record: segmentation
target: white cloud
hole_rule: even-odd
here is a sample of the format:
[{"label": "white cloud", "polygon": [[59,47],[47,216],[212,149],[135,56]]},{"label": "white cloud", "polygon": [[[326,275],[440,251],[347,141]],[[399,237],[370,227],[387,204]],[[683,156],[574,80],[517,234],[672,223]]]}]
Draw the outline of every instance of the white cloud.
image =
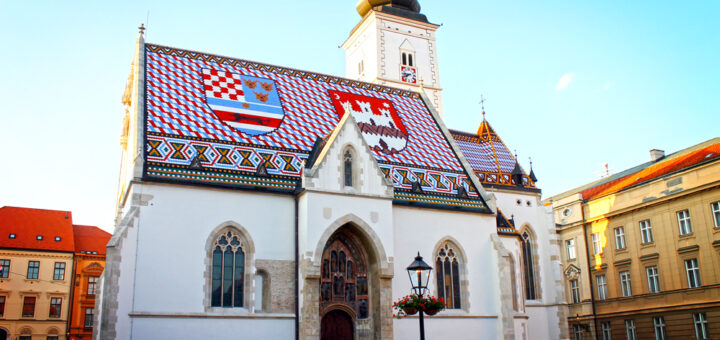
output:
[{"label": "white cloud", "polygon": [[557,91],[561,91],[565,90],[574,79],[576,75],[574,72],[570,72],[572,73],[567,73],[562,76],[557,83],[555,87]]}]

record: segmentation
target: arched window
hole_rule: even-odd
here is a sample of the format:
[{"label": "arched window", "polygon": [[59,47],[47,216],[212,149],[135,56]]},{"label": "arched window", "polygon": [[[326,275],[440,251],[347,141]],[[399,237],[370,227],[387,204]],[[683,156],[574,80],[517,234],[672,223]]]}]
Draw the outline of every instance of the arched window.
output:
[{"label": "arched window", "polygon": [[408,64],[409,66],[413,66],[413,56],[412,54],[408,54]]},{"label": "arched window", "polygon": [[213,245],[212,258],[212,279],[211,302],[211,307],[243,307],[244,276],[245,268],[245,251],[241,236],[231,231],[225,231],[217,237]]},{"label": "arched window", "polygon": [[440,249],[436,255],[436,273],[438,297],[443,298],[446,304],[447,308],[454,309],[461,309],[460,279],[460,265],[458,256],[456,256],[456,251],[455,247],[452,243],[446,242]]},{"label": "arched window", "polygon": [[349,148],[345,152],[343,157],[344,161],[344,186],[348,187],[352,187],[353,185],[353,158],[352,153]]},{"label": "arched window", "polygon": [[535,273],[534,269],[533,254],[533,250],[530,236],[528,232],[524,232],[522,235],[522,246],[523,258],[525,282],[525,290],[527,299],[536,299]]},{"label": "arched window", "polygon": [[403,52],[402,54],[401,52],[402,58],[402,65],[407,65],[407,54]]}]

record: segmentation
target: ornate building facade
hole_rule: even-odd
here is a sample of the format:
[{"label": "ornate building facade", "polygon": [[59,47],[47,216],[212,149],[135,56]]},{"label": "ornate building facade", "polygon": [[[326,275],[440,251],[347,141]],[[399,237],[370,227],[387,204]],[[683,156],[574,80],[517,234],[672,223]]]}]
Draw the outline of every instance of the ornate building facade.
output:
[{"label": "ornate building facade", "polygon": [[[527,175],[497,136],[475,135],[477,142],[460,146],[463,133],[447,130],[439,113],[442,107],[433,25],[421,14],[417,1],[360,1],[357,11],[363,18],[346,42],[348,79],[146,43],[140,35],[124,100],[127,109],[123,129],[123,151],[116,230],[108,245],[107,260],[98,307],[98,339],[194,337],[229,338],[239,333],[249,338],[350,339],[402,339],[417,336],[417,318],[393,319],[392,301],[411,291],[404,269],[419,252],[435,268],[429,293],[445,298],[449,308],[426,320],[427,337],[528,339],[532,338],[566,338],[563,294],[556,291],[560,269],[550,216],[540,205],[534,174]],[[475,164],[465,157],[471,154],[495,165],[493,170]],[[498,152],[488,152],[488,139]],[[172,238],[172,247],[158,245]],[[490,179],[489,171],[505,179]]]},{"label": "ornate building facade", "polygon": [[568,320],[572,339],[621,338],[635,339],[716,338],[720,335],[717,325],[720,321],[720,256],[720,139],[716,138],[666,156],[659,150],[651,150],[651,161],[606,178],[549,198],[547,203],[552,205],[560,239],[563,244],[563,262],[567,299],[570,303]]}]

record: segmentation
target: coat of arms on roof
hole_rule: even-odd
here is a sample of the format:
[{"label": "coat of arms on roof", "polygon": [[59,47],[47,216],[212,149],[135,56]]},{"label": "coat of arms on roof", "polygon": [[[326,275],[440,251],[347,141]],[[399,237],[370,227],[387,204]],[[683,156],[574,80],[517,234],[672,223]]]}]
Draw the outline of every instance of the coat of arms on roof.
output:
[{"label": "coat of arms on roof", "polygon": [[272,132],[280,126],[285,115],[280,100],[274,80],[203,68],[202,73],[206,102],[218,118],[228,125],[246,134],[253,136]]},{"label": "coat of arms on roof", "polygon": [[338,115],[340,117],[347,113],[351,113],[362,133],[368,145],[375,150],[388,154],[394,154],[400,152],[407,146],[408,140],[408,132],[399,117],[391,101],[383,99],[348,93],[328,90]]}]

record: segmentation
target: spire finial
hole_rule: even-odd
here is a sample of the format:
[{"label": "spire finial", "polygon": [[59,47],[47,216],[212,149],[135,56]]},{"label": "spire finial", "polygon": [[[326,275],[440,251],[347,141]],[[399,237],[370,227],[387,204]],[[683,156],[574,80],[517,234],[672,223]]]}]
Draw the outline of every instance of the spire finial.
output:
[{"label": "spire finial", "polygon": [[146,29],[143,23],[140,24],[142,25],[138,27],[139,31],[139,32],[141,36],[144,35],[144,32]]},{"label": "spire finial", "polygon": [[529,161],[531,172],[532,170],[532,159],[533,158],[529,157]]},{"label": "spire finial", "polygon": [[484,102],[487,100],[482,96],[484,95],[481,95],[481,99],[480,102],[482,111],[483,119],[484,121],[485,119],[485,115]]},{"label": "spire finial", "polygon": [[517,151],[518,150],[514,149],[514,156],[516,160],[517,163],[517,156],[518,158],[517,154]]}]

